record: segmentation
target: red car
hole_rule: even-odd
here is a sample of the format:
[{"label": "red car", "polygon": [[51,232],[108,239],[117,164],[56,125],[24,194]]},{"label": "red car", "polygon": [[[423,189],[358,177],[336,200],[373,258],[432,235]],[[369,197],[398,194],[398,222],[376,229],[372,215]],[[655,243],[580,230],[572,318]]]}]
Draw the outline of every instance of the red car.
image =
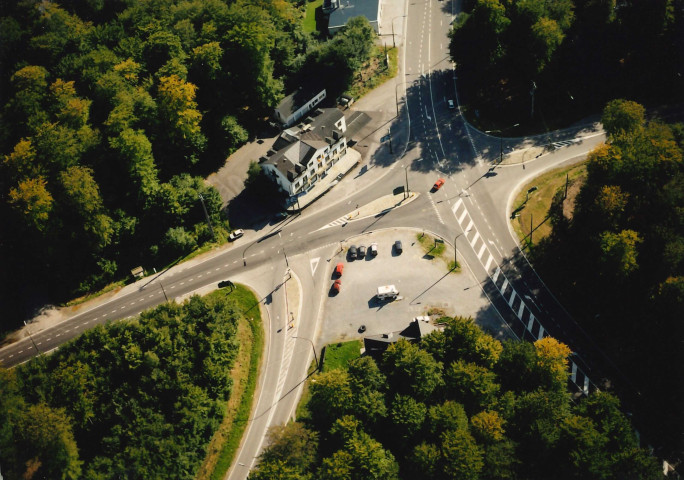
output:
[{"label": "red car", "polygon": [[332,287],[335,292],[339,293],[341,289],[341,280],[338,279],[337,281],[336,279]]},{"label": "red car", "polygon": [[341,277],[343,273],[344,265],[343,263],[338,263],[336,266],[335,270],[335,274],[339,277]]},{"label": "red car", "polygon": [[438,190],[444,185],[445,181],[443,178],[439,178],[435,183],[433,186],[433,191],[437,191]]}]

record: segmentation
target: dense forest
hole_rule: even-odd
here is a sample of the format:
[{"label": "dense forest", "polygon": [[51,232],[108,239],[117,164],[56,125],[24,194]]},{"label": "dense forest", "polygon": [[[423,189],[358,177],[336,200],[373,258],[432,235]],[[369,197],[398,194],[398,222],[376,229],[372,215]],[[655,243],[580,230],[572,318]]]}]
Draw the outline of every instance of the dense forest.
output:
[{"label": "dense forest", "polygon": [[225,405],[233,387],[230,372],[239,348],[235,335],[240,312],[239,307],[229,296],[215,295],[204,298],[195,296],[182,305],[168,303],[142,313],[138,319],[99,326],[86,332],[51,355],[38,357],[13,370],[0,369],[0,464],[6,479],[144,479],[159,478],[192,479],[204,458],[206,445],[223,418]]},{"label": "dense forest", "polygon": [[668,125],[658,121],[645,122],[643,106],[633,102],[618,100],[609,103],[603,113],[602,121],[609,140],[588,155],[587,175],[573,208],[565,208],[573,215],[564,214],[563,191],[559,192],[549,213],[553,228],[552,235],[532,249],[532,260],[542,276],[584,327],[617,365],[619,372],[611,368],[607,370],[623,391],[622,400],[628,400],[638,425],[650,442],[660,447],[659,453],[675,458],[684,452],[682,437],[684,430],[684,394],[680,379],[684,378],[683,331],[684,303],[684,124]]},{"label": "dense forest", "polygon": [[459,16],[451,33],[450,52],[459,73],[459,94],[468,111],[469,119],[488,128],[503,127],[517,123],[534,126],[528,130],[550,127],[555,128],[600,111],[606,102],[615,98],[631,98],[650,105],[672,104],[684,100],[684,4],[681,0],[519,0],[465,0],[464,13]]},{"label": "dense forest", "polygon": [[[303,7],[287,0],[172,0],[62,1],[26,0],[0,3],[0,217],[0,269],[3,273],[0,298],[3,309],[0,331],[9,329],[46,302],[60,301],[100,288],[112,280],[124,278],[133,267],[160,267],[204,243],[225,238],[228,226],[221,212],[221,197],[199,177],[223,164],[225,157],[262,126],[285,91],[309,76],[328,86],[331,99],[349,85],[355,72],[367,58],[376,35],[366,21],[357,19],[332,40],[319,40],[301,30]],[[202,202],[206,205],[216,239],[205,221]]]},{"label": "dense forest", "polygon": [[481,479],[660,479],[662,475],[657,460],[638,444],[637,437],[614,395],[599,392],[575,402],[567,391],[568,378],[567,367],[568,347],[550,337],[532,343],[516,341],[499,342],[481,331],[471,319],[445,317],[446,327],[443,332],[434,332],[415,345],[403,339],[391,345],[378,361],[366,355],[352,360],[346,369],[326,371],[314,377],[309,385],[308,415],[293,423],[271,429],[269,443],[249,479],[391,480],[403,478],[476,480]]}]

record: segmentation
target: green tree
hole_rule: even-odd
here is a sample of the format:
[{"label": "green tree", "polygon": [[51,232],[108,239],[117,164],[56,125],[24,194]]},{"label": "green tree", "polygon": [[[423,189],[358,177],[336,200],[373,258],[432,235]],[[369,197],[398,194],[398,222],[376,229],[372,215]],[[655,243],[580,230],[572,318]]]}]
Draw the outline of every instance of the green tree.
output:
[{"label": "green tree", "polygon": [[385,480],[383,479],[394,480],[398,479],[398,465],[392,453],[384,448],[380,443],[365,432],[359,429],[347,431],[345,435],[344,447],[336,452],[331,456],[323,459],[317,477],[323,480]]},{"label": "green tree", "polygon": [[[268,434],[268,445],[264,450],[260,456],[260,463],[265,462],[269,464],[275,465],[281,462],[284,464],[295,468],[297,473],[303,474],[313,465],[316,459],[316,454],[318,446],[318,434],[314,431],[307,429],[302,423],[292,422],[284,425],[270,427]],[[267,478],[262,476],[258,478]]]},{"label": "green tree", "polygon": [[635,132],[643,126],[645,122],[645,110],[643,106],[635,102],[621,99],[617,99],[608,103],[604,109],[601,120],[602,124],[608,135],[613,137],[622,134]]},{"label": "green tree", "polygon": [[608,478],[610,471],[610,460],[605,451],[606,438],[597,431],[593,421],[589,418],[573,415],[564,419],[560,427],[560,434],[557,447],[562,453],[562,460],[559,471],[572,471],[577,478],[592,478],[601,479]]},{"label": "green tree", "polygon": [[542,388],[563,391],[567,390],[568,372],[568,356],[572,353],[569,347],[553,338],[554,337],[546,337],[538,340],[534,343],[535,351],[537,358],[537,364],[539,384]]},{"label": "green tree", "polygon": [[249,137],[246,129],[240,125],[235,117],[231,115],[225,115],[221,121],[221,127],[223,136],[223,140],[228,149],[231,151],[247,141]]},{"label": "green tree", "polygon": [[136,188],[133,192],[134,198],[143,205],[149,208],[159,189],[159,182],[157,176],[157,170],[152,152],[152,146],[143,131],[135,131],[131,129],[125,129],[116,137],[110,139],[110,145],[125,162],[126,162],[129,176]]},{"label": "green tree", "polygon": [[469,433],[465,430],[451,430],[444,432],[441,436],[441,461],[443,473],[449,478],[464,480],[476,480],[480,478],[480,473],[484,467],[482,450],[477,444]]},{"label": "green tree", "polygon": [[484,367],[490,369],[495,365],[503,348],[500,342],[482,331],[474,322],[472,318],[468,317],[456,317],[454,318],[446,318],[446,326],[444,330],[445,342],[445,358],[437,358],[447,364],[459,359],[475,363]]},{"label": "green tree", "polygon": [[415,446],[412,453],[409,458],[409,464],[410,472],[414,478],[421,478],[427,480],[431,480],[440,478],[439,465],[440,457],[441,453],[438,447],[431,443],[422,443]]},{"label": "green tree", "polygon": [[311,383],[310,390],[311,396],[309,402],[309,407],[313,418],[317,425],[323,429],[330,425],[337,419],[348,413],[352,403],[353,399],[348,372],[341,370],[334,370],[320,374],[316,377],[316,381]]},{"label": "green tree", "polygon": [[418,400],[426,400],[438,388],[443,384],[441,363],[435,361],[431,355],[404,339],[400,339],[399,341],[389,346],[383,355],[383,369],[390,385],[394,391],[414,396]]},{"label": "green tree", "polygon": [[47,188],[47,183],[44,178],[40,176],[36,178],[30,178],[19,182],[16,188],[9,189],[9,202],[12,207],[22,214],[23,218],[27,225],[39,231],[45,231],[53,206],[53,198]]},{"label": "green tree", "polygon": [[167,231],[164,237],[164,245],[172,256],[181,256],[189,253],[197,247],[197,243],[193,236],[182,227],[173,227]]},{"label": "green tree", "polygon": [[638,233],[632,230],[626,229],[617,234],[612,232],[607,231],[602,233],[600,239],[600,246],[602,254],[601,260],[605,267],[607,273],[613,277],[620,278],[624,278],[638,269],[638,264],[637,259],[638,253],[637,246],[643,242]]},{"label": "green tree", "polygon": [[468,430],[468,418],[462,404],[447,399],[446,401],[438,405],[431,406],[428,411],[427,420],[430,433],[435,437],[439,436],[442,432],[449,430]]},{"label": "green tree", "polygon": [[481,442],[479,443],[488,444],[494,443],[504,439],[505,430],[504,428],[505,420],[501,418],[496,411],[484,411],[472,416],[470,420],[471,423],[473,436]]},{"label": "green tree", "polygon": [[481,410],[493,403],[500,388],[496,380],[495,374],[488,370],[475,364],[460,360],[450,364],[445,370],[445,376],[446,390],[449,398],[463,403],[466,411],[472,414]]},{"label": "green tree", "polygon": [[45,478],[65,479],[80,479],[82,462],[79,458],[78,449],[74,438],[70,421],[63,409],[54,409],[44,404],[30,406],[17,412],[17,416],[13,420],[15,424],[14,433],[19,457],[10,465],[16,468],[17,477],[31,478],[35,475]]},{"label": "green tree", "polygon": [[392,424],[393,436],[393,440],[398,445],[403,448],[409,447],[413,444],[412,440],[418,436],[424,425],[427,413],[427,407],[422,403],[409,396],[401,395],[396,395],[391,404],[389,418]]}]

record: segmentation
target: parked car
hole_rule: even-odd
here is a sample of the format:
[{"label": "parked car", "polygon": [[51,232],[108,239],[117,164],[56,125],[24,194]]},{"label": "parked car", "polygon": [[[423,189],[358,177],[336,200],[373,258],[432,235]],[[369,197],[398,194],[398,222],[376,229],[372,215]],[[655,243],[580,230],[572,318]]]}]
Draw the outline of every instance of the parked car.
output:
[{"label": "parked car", "polygon": [[370,253],[373,257],[378,255],[378,250],[377,243],[372,243],[369,248],[370,252]]},{"label": "parked car", "polygon": [[394,242],[394,247],[397,254],[401,254],[403,251],[402,241],[398,240]]},{"label": "parked car", "polygon": [[244,231],[241,229],[237,229],[230,233],[229,238],[230,241],[234,241],[243,236],[244,235]]},{"label": "parked car", "polygon": [[364,245],[360,245],[358,249],[358,258],[361,259],[365,258],[366,254],[366,248]]},{"label": "parked car", "polygon": [[352,259],[356,259],[357,257],[357,247],[354,245],[352,245],[349,249],[349,258]]},{"label": "parked car", "polygon": [[433,191],[437,191],[438,190],[444,185],[445,181],[443,178],[439,178],[435,183],[433,186]]},{"label": "parked car", "polygon": [[341,279],[340,281],[339,279],[334,281],[332,288],[334,292],[339,293],[341,290]]},{"label": "parked car", "polygon": [[448,102],[448,108],[451,109],[455,109],[454,101],[451,99],[450,99],[446,102]]},{"label": "parked car", "polygon": [[339,277],[341,277],[343,273],[344,265],[343,263],[338,263],[336,266],[335,270],[335,274]]}]

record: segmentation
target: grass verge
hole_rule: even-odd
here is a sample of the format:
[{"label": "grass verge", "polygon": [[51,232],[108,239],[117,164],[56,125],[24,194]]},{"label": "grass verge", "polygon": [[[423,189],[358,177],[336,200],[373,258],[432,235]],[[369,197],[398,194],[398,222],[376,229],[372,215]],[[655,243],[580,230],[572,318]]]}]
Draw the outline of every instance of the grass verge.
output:
[{"label": "grass verge", "polygon": [[222,423],[212,439],[207,449],[207,455],[196,477],[197,480],[213,479],[218,480],[223,479],[231,465],[235,454],[239,446],[251,412],[264,343],[264,334],[258,301],[254,294],[244,286],[237,285],[234,290],[222,289],[210,295],[224,295],[234,300],[236,312],[244,312],[240,315],[237,338],[241,347],[231,375],[234,383],[230,398],[226,404],[226,413]]},{"label": "grass verge", "polygon": [[306,2],[306,11],[302,27],[305,33],[311,33],[317,31],[317,21],[316,9],[322,8],[323,0],[313,0],[315,1]]},{"label": "grass verge", "polygon": [[[531,229],[533,243],[537,242],[551,234],[552,229],[548,213],[555,195],[561,190],[565,189],[566,181],[566,175],[568,180],[568,196],[566,201],[571,209],[574,204],[574,199],[586,177],[586,166],[584,162],[567,168],[561,168],[545,173],[524,186],[513,202],[513,215],[517,215],[512,220],[514,229],[522,244],[529,244]],[[538,187],[534,192],[527,193],[532,187]]]},{"label": "grass verge", "polygon": [[346,370],[350,361],[360,356],[361,342],[358,340],[351,340],[353,341],[343,342],[332,344],[326,346],[325,359],[322,367],[322,371],[341,370]]},{"label": "grass verge", "polygon": [[120,281],[113,282],[109,284],[100,290],[71,300],[63,305],[67,307],[79,305],[99,296],[121,288],[125,286],[128,282],[128,280],[118,280]]},{"label": "grass verge", "polygon": [[386,50],[389,61],[389,65],[386,64],[385,49],[379,46],[375,46],[374,51],[369,62],[358,72],[352,85],[346,93],[357,100],[370,91],[384,83],[386,81],[396,76],[398,69],[398,48],[389,48]]}]

